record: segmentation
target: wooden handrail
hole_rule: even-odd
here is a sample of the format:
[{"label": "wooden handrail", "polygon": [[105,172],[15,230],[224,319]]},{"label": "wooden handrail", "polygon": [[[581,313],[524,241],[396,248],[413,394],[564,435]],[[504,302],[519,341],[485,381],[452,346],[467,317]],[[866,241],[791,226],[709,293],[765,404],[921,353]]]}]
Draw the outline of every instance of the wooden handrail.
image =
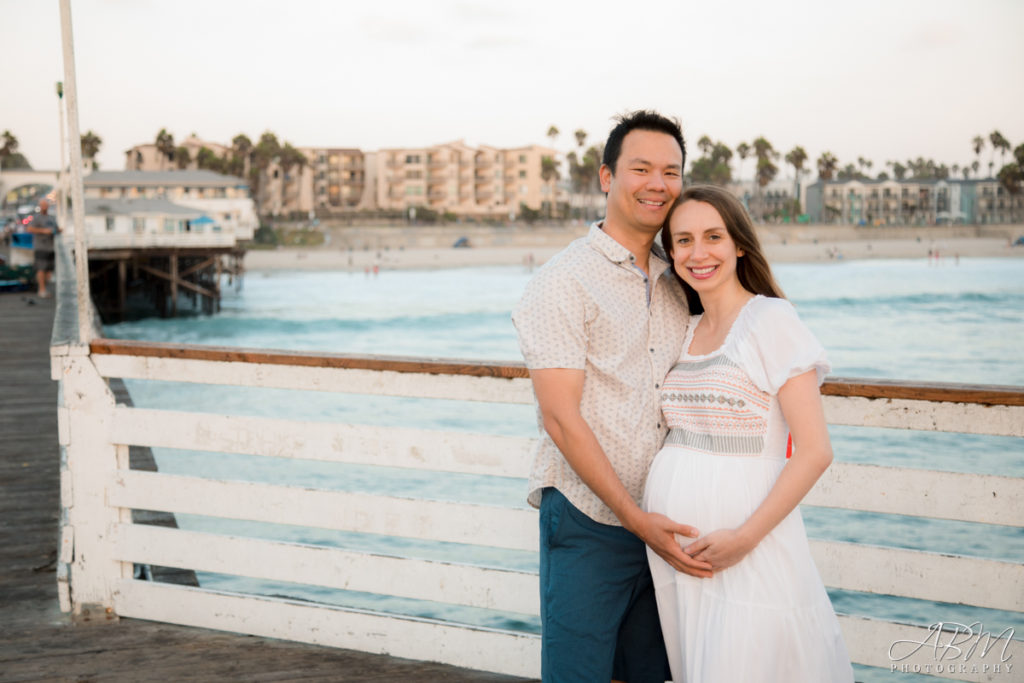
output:
[{"label": "wooden handrail", "polygon": [[[90,347],[92,354],[280,365],[432,374],[506,378],[528,378],[528,372],[524,363],[434,359],[390,356],[338,354],[322,352],[284,351],[98,338],[92,341]],[[1024,406],[1024,387],[1011,386],[829,377],[821,388],[823,395],[875,399],[896,399],[979,404],[997,406]]]}]

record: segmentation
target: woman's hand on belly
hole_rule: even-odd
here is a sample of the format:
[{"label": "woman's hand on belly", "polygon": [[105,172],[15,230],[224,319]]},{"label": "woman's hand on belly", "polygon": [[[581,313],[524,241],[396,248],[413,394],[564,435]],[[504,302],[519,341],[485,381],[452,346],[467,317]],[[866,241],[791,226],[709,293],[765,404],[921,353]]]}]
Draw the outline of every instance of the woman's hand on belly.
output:
[{"label": "woman's hand on belly", "polygon": [[712,567],[712,571],[717,572],[736,564],[757,545],[738,529],[719,529],[704,536],[684,547],[684,553],[699,561],[708,562]]}]

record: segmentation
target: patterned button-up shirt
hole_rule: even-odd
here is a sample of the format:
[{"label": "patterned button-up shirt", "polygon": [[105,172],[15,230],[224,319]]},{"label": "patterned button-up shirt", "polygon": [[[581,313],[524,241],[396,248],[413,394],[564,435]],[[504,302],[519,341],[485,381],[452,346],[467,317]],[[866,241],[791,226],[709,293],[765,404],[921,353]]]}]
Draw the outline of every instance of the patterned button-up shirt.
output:
[{"label": "patterned button-up shirt", "polygon": [[[533,276],[512,316],[526,363],[531,370],[550,368],[581,369],[585,374],[580,410],[628,492],[639,505],[648,471],[668,429],[660,411],[659,391],[666,374],[678,358],[688,319],[685,297],[667,262],[652,251],[649,261],[650,279],[636,264],[632,254],[595,224],[586,237],[580,238],[550,260]],[[539,439],[529,480],[529,503],[538,508],[543,487],[554,486],[575,506],[591,518],[604,524],[621,525],[616,516],[576,474],[545,430],[538,407]]]}]

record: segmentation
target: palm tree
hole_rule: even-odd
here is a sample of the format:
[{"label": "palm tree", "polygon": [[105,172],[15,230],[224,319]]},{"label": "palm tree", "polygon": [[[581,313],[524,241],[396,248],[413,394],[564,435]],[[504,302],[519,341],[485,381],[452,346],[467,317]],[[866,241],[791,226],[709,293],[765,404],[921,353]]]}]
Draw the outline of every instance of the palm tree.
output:
[{"label": "palm tree", "polygon": [[557,164],[554,158],[550,156],[543,156],[541,160],[541,178],[548,186],[550,200],[546,202],[548,211],[547,211],[549,219],[553,218],[554,213],[556,193],[554,191],[554,185],[559,180],[560,175],[557,169]]},{"label": "palm tree", "polygon": [[704,135],[698,140],[697,145],[701,151],[704,156],[710,156],[710,153],[714,146],[714,142],[713,142],[708,135]]},{"label": "palm tree", "polygon": [[739,155],[740,161],[739,168],[737,174],[737,179],[742,181],[742,162],[751,154],[751,147],[746,142],[742,142],[737,145],[736,150],[738,157]]},{"label": "palm tree", "polygon": [[587,135],[587,133],[582,129],[577,129],[574,133],[575,138],[578,146],[581,150],[583,148]]},{"label": "palm tree", "polygon": [[762,223],[764,221],[763,188],[774,178],[778,171],[773,161],[779,157],[778,153],[766,138],[760,136],[751,143],[757,160],[755,178],[757,182],[758,205]]},{"label": "palm tree", "polygon": [[1001,165],[1004,165],[1005,159],[1005,154],[1010,151],[1011,145],[1007,139],[997,130],[994,130],[989,137],[993,150],[993,154],[997,149],[1000,153],[1000,161]]},{"label": "palm tree", "polygon": [[91,168],[94,170],[98,169],[98,164],[95,159],[102,144],[102,139],[91,130],[80,136],[80,141],[81,155],[83,159],[91,162]]},{"label": "palm tree", "polygon": [[187,147],[183,146],[179,146],[175,148],[175,163],[178,169],[182,170],[186,169],[191,161],[191,156]]},{"label": "palm tree", "polygon": [[794,167],[795,176],[794,187],[794,199],[799,202],[800,192],[800,176],[803,170],[806,161],[808,157],[806,151],[799,145],[794,147],[791,151],[786,154],[784,161]]},{"label": "palm tree", "polygon": [[970,167],[976,178],[980,167],[980,163],[977,159],[971,163]]},{"label": "palm tree", "polygon": [[547,131],[546,135],[551,141],[552,148],[556,147],[555,146],[556,140],[560,133],[559,129],[555,126],[551,125]]},{"label": "palm tree", "polygon": [[2,145],[0,145],[0,169],[6,169],[31,168],[26,158],[18,151],[19,143],[17,139],[9,130],[5,130],[0,138]]},{"label": "palm tree", "polygon": [[155,142],[158,151],[163,155],[163,159],[161,163],[161,171],[163,168],[164,162],[169,163],[173,162],[174,158],[174,154],[176,147],[174,141],[173,135],[164,128],[161,128],[156,137]]},{"label": "palm tree", "polygon": [[243,178],[249,177],[250,173],[251,153],[253,148],[253,144],[249,137],[244,134],[238,134],[232,140],[232,156],[225,169],[229,174]]},{"label": "palm tree", "polygon": [[821,154],[816,162],[820,179],[825,181],[832,180],[839,166],[839,161],[832,153],[826,151]]},{"label": "palm tree", "polygon": [[285,195],[284,203],[287,203],[287,196],[289,187],[298,184],[293,182],[290,172],[293,168],[297,169],[300,175],[302,169],[308,164],[308,160],[304,154],[288,142],[287,142],[280,148],[279,157],[279,163],[283,177],[283,190],[282,194]]}]

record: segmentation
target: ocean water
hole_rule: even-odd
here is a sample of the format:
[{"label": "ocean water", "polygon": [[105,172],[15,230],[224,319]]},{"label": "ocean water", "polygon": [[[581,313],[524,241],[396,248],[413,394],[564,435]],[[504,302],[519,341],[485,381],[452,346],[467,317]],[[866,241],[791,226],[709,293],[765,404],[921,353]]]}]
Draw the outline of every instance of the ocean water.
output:
[{"label": "ocean water", "polygon": [[[503,361],[520,359],[510,312],[531,274],[519,266],[419,271],[385,271],[372,278],[361,272],[283,272],[247,274],[240,290],[227,292],[219,315],[145,320],[106,326],[109,337],[244,347]],[[961,259],[936,265],[921,259],[777,265],[775,274],[802,317],[827,348],[835,376],[1024,386],[1024,259]],[[531,407],[188,385],[183,383],[130,381],[127,386],[139,406],[519,435],[536,435],[536,421]],[[525,479],[406,472],[397,469],[158,449],[154,450],[160,471],[445,500],[524,506]],[[834,426],[831,430],[837,460],[1024,477],[1024,443],[1019,439]],[[803,507],[810,536],[1024,562],[1024,532],[1002,527]],[[180,515],[178,523],[187,528],[535,571],[535,554]],[[225,590],[242,590],[531,631],[540,627],[533,617],[203,573],[202,585]],[[929,625],[938,621],[982,622],[992,632],[1021,627],[1020,614],[832,590],[836,611]],[[900,675],[858,667],[858,680],[902,680]]]}]

